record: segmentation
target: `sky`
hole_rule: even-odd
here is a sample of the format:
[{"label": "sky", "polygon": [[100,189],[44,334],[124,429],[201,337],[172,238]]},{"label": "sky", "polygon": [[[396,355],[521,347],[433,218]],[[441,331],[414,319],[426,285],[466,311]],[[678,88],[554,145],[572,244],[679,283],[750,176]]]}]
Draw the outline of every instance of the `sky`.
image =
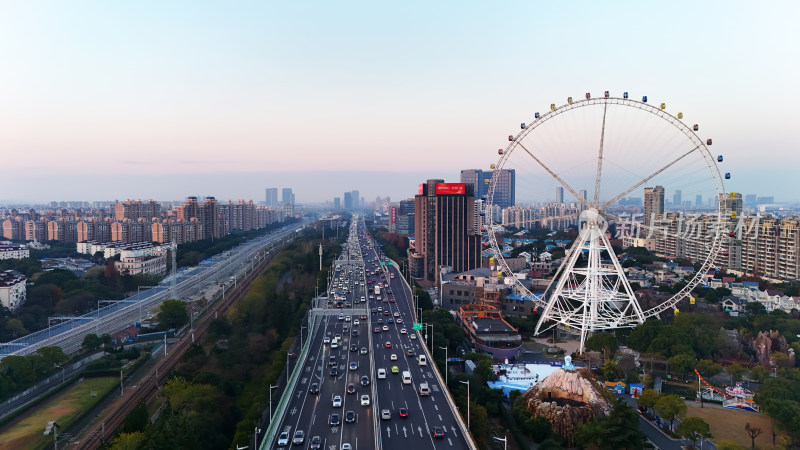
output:
[{"label": "sky", "polygon": [[[727,190],[775,196],[778,201],[799,200],[800,126],[797,47],[800,42],[800,1],[547,2],[411,1],[398,2],[136,1],[2,1],[0,6],[0,203],[63,200],[179,199],[192,195],[263,200],[266,187],[293,187],[298,203],[326,201],[357,188],[368,200],[388,195],[395,201],[414,195],[417,184],[431,177],[457,182],[460,169],[485,168],[497,160],[497,150],[536,111],[546,111],[550,103],[564,104],[567,97],[608,90],[667,102],[702,124],[703,136],[714,138],[714,151],[726,155],[723,170],[733,173]],[[571,155],[547,155],[557,161]]]}]

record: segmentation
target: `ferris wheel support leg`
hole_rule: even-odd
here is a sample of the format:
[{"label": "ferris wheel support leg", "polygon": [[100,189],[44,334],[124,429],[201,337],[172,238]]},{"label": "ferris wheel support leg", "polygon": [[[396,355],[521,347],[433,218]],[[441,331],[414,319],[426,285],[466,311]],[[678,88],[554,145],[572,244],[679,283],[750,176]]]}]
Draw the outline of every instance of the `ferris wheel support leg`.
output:
[{"label": "ferris wheel support leg", "polygon": [[539,335],[543,327],[548,320],[553,320],[557,322],[564,323],[562,318],[563,314],[555,315],[554,310],[559,301],[564,287],[569,280],[571,273],[568,269],[574,266],[581,252],[582,245],[578,245],[579,242],[584,242],[584,237],[587,230],[583,229],[575,245],[564,259],[560,268],[546,292],[550,292],[555,284],[555,289],[550,296],[535,329],[534,335]]}]

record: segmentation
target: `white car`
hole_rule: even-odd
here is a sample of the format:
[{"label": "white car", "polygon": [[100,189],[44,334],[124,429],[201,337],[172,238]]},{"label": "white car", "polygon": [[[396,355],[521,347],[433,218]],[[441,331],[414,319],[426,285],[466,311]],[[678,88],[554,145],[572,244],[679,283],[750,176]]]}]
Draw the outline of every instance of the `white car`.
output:
[{"label": "white car", "polygon": [[398,359],[396,353],[395,355],[394,353],[390,355],[390,360],[395,361]]},{"label": "white car", "polygon": [[407,334],[407,332],[406,328],[402,328],[400,331],[401,334]]},{"label": "white car", "polygon": [[352,450],[352,447],[350,443],[343,443],[341,447],[341,450]]},{"label": "white car", "polygon": [[383,325],[382,330],[384,331],[388,331],[388,329],[389,329],[387,325]]},{"label": "white car", "polygon": [[278,441],[277,439],[277,444],[279,447],[283,447],[288,445],[290,437],[289,432],[289,428],[287,427],[279,436]]},{"label": "white car", "polygon": [[358,319],[354,319],[353,322],[352,322],[354,326],[358,326],[360,325],[360,321]]},{"label": "white car", "polygon": [[368,395],[362,395],[360,399],[361,406],[369,406],[370,404],[370,399]]},{"label": "white car", "polygon": [[332,405],[334,408],[338,408],[342,407],[342,400],[341,396],[338,395],[334,397],[332,401]]},{"label": "white car", "polygon": [[416,334],[417,333],[413,333],[411,334],[410,335],[410,339],[415,340],[417,339]]}]

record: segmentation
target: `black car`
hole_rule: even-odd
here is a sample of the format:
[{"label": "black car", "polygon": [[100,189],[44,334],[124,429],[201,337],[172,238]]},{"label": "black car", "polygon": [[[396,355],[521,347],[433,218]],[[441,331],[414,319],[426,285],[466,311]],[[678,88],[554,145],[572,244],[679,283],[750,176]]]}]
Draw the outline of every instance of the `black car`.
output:
[{"label": "black car", "polygon": [[331,376],[335,377],[338,376],[338,367],[332,367],[330,370],[330,376]]},{"label": "black car", "polygon": [[354,394],[356,390],[355,389],[355,385],[352,383],[351,383],[347,385],[346,392],[349,394]]},{"label": "black car", "polygon": [[409,349],[406,353],[408,357],[412,357],[415,356],[415,352],[413,350]]},{"label": "black car", "polygon": [[353,330],[351,334],[353,338],[354,337],[359,337],[359,331],[357,330]]},{"label": "black car", "polygon": [[360,381],[362,386],[364,386],[364,387],[369,385],[369,378],[366,376],[362,376]]},{"label": "black car", "polygon": [[309,392],[313,394],[318,394],[319,392],[319,384],[317,383],[313,383],[310,385]]},{"label": "black car", "polygon": [[408,412],[407,408],[401,407],[400,409],[399,407],[398,413],[401,418],[407,418],[408,416]]},{"label": "black car", "polygon": [[439,439],[443,439],[445,435],[445,431],[443,427],[435,426],[433,429],[432,433],[433,437]]},{"label": "black car", "polygon": [[347,411],[345,415],[345,420],[347,423],[351,423],[355,422],[355,413],[352,411]]},{"label": "black car", "polygon": [[336,360],[336,356],[333,356],[333,355],[329,357],[329,361],[328,366],[330,367],[337,366],[338,364]]},{"label": "black car", "polygon": [[331,414],[329,422],[330,426],[339,426],[340,424],[340,418],[338,414]]},{"label": "black car", "polygon": [[[355,352],[358,351],[358,347],[355,345],[351,345],[350,350],[351,352]],[[355,330],[354,333],[356,333]]]},{"label": "black car", "polygon": [[321,449],[321,444],[322,442],[320,436],[315,436],[310,440],[309,449],[313,450],[317,450]]}]

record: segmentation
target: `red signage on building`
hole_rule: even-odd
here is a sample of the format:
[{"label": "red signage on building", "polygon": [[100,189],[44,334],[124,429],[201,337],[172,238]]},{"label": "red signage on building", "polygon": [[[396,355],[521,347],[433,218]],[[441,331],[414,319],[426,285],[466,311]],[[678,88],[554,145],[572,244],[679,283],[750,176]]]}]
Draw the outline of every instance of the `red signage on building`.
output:
[{"label": "red signage on building", "polygon": [[437,183],[436,186],[436,195],[444,195],[465,194],[465,183]]},{"label": "red signage on building", "polygon": [[419,195],[423,195],[424,193],[424,184],[419,184],[418,187],[418,193]]},{"label": "red signage on building", "polygon": [[395,222],[396,224],[397,208],[398,207],[393,206],[392,206],[390,210],[390,223],[394,224]]}]

